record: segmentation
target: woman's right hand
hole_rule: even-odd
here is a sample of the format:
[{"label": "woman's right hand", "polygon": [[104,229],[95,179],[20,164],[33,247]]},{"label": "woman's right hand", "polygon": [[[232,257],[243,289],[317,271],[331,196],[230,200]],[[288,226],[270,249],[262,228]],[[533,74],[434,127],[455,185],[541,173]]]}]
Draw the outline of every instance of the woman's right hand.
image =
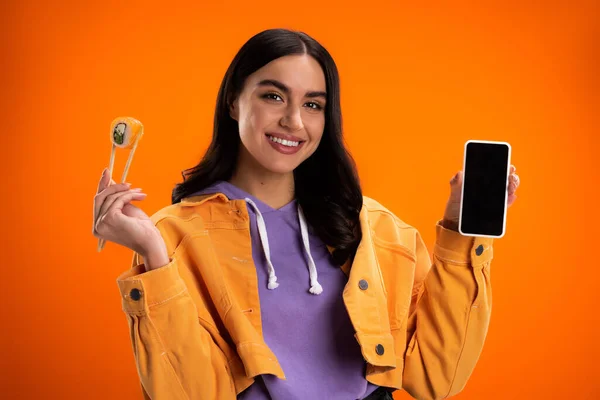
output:
[{"label": "woman's right hand", "polygon": [[164,242],[158,229],[147,215],[139,208],[129,202],[136,200],[141,201],[147,196],[138,189],[130,189],[130,184],[123,183],[117,184],[110,177],[107,169],[105,169],[99,183],[97,193],[94,198],[94,212],[93,235],[98,238],[117,243],[145,256],[154,248],[159,249],[164,246]]}]

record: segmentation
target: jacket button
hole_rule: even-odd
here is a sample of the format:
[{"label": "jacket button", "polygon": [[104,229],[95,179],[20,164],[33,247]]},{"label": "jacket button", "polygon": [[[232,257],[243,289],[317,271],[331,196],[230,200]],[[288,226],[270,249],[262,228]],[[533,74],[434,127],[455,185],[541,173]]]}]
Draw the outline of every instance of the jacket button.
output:
[{"label": "jacket button", "polygon": [[365,279],[359,281],[359,288],[362,290],[366,290],[368,287],[368,283]]},{"label": "jacket button", "polygon": [[383,345],[379,344],[376,347],[376,353],[381,356],[382,355],[384,354],[384,349]]},{"label": "jacket button", "polygon": [[483,245],[479,245],[476,249],[476,255],[479,256],[483,253],[484,249]]},{"label": "jacket button", "polygon": [[141,297],[141,293],[139,289],[135,288],[131,290],[129,296],[130,294],[131,299],[138,301]]}]

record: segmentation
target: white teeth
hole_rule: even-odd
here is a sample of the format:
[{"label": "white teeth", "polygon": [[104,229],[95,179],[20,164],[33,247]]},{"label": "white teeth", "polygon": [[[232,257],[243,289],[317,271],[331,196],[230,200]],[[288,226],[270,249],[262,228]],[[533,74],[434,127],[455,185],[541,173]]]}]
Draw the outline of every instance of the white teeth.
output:
[{"label": "white teeth", "polygon": [[294,141],[290,141],[279,138],[276,138],[272,136],[268,135],[267,135],[269,139],[270,140],[277,143],[281,144],[285,146],[292,147],[297,147],[299,144],[299,142]]}]

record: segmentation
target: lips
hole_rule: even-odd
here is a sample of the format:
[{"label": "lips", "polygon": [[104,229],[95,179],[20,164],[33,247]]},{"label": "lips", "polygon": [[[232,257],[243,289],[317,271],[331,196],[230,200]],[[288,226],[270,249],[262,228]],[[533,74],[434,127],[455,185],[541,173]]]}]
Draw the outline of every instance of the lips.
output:
[{"label": "lips", "polygon": [[284,135],[267,133],[265,136],[266,139],[273,149],[283,154],[288,155],[294,154],[298,152],[305,142],[296,137],[292,135]]}]

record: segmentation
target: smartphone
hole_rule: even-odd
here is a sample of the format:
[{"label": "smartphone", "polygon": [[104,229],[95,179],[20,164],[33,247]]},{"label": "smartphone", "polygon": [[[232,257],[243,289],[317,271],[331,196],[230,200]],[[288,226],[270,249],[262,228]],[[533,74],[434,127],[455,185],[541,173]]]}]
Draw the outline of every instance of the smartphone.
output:
[{"label": "smartphone", "polygon": [[475,140],[470,140],[465,143],[463,171],[463,181],[459,220],[459,231],[462,235],[469,236],[501,238],[505,235],[509,174],[510,170],[511,148],[510,144],[506,142]]}]

